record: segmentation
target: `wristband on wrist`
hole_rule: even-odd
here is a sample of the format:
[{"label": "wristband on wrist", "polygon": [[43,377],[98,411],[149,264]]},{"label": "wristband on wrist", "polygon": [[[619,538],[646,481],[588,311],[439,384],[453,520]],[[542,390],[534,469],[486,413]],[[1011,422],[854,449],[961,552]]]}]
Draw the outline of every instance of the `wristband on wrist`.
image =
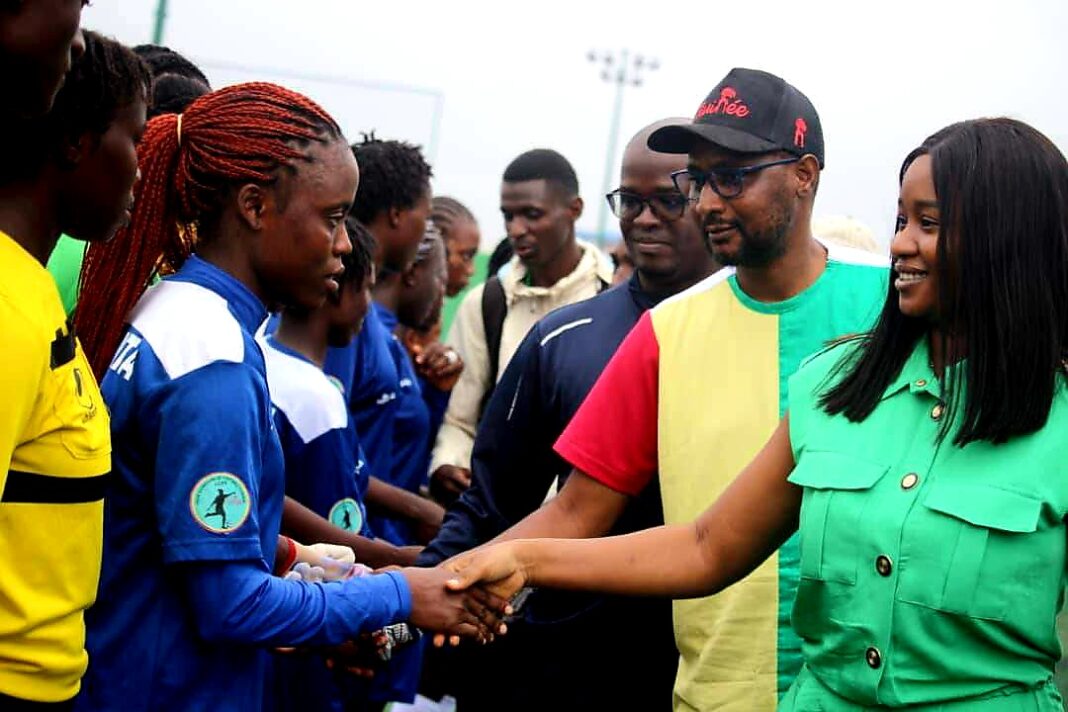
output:
[{"label": "wristband on wrist", "polygon": [[296,562],[297,558],[297,544],[293,539],[283,536],[282,538],[286,541],[287,551],[285,557],[277,569],[283,574],[289,571]]}]

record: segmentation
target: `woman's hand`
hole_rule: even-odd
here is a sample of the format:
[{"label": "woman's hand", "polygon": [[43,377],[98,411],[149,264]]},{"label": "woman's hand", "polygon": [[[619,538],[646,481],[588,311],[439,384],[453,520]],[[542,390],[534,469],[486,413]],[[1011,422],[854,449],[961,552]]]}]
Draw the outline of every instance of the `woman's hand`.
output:
[{"label": "woman's hand", "polygon": [[499,544],[486,546],[455,556],[440,565],[455,574],[454,579],[448,583],[448,587],[456,592],[476,586],[502,599],[509,600],[525,586],[529,579],[529,572],[521,561],[519,552],[523,542],[517,541],[510,541]]}]

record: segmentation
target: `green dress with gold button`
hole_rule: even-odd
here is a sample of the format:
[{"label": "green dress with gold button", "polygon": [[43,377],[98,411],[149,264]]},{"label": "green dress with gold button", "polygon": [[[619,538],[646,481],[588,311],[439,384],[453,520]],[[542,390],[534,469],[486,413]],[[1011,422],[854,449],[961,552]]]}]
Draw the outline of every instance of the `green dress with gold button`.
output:
[{"label": "green dress with gold button", "polygon": [[792,377],[789,390],[790,435],[796,466],[788,480],[804,489],[800,521],[800,582],[792,623],[803,642],[804,670],[780,703],[780,710],[843,712],[885,708],[957,712],[1062,711],[1061,700],[1053,681],[1053,669],[1061,654],[1055,622],[1064,595],[1068,499],[1068,389],[1062,379],[1043,429],[996,446],[984,441],[956,447],[951,434],[940,443],[938,436],[946,410],[924,341],[916,348],[869,418],[857,423],[823,412],[818,399],[859,342],[853,341],[818,354]]}]

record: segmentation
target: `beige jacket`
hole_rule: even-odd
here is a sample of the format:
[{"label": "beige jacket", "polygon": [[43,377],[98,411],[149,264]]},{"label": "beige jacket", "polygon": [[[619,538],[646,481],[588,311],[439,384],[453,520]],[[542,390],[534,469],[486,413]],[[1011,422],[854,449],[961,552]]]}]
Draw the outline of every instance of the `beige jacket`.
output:
[{"label": "beige jacket", "polygon": [[[489,387],[490,370],[481,305],[484,284],[471,291],[461,303],[447,340],[463,358],[466,367],[452,393],[443,424],[439,432],[431,460],[430,473],[445,464],[469,468],[482,397]],[[498,376],[502,375],[522,340],[537,321],[555,309],[596,296],[603,284],[611,284],[613,267],[606,255],[593,245],[579,240],[584,255],[573,272],[550,287],[536,287],[522,284],[527,271],[518,258],[513,258],[510,269],[501,281],[508,307],[501,335]]]}]

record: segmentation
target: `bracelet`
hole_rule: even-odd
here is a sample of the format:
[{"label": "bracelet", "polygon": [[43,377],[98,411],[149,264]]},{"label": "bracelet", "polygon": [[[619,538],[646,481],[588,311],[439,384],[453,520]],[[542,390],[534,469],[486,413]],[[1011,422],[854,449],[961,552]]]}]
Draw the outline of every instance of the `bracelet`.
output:
[{"label": "bracelet", "polygon": [[296,541],[288,537],[282,536],[286,543],[287,547],[287,551],[281,567],[277,567],[275,568],[283,573],[288,572],[296,562],[298,553]]}]

